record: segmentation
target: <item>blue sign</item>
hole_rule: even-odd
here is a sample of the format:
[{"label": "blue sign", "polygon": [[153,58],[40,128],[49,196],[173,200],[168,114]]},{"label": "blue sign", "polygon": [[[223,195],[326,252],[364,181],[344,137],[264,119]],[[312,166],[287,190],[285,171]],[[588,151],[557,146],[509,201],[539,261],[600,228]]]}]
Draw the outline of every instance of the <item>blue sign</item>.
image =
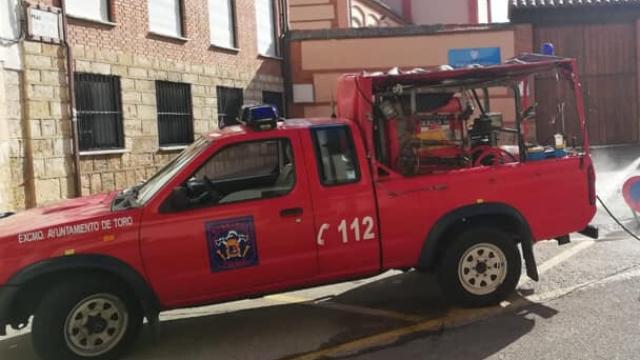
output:
[{"label": "blue sign", "polygon": [[490,47],[486,48],[474,48],[454,49],[450,49],[448,53],[448,61],[451,66],[455,68],[464,68],[469,66],[478,64],[484,66],[497,65],[501,63],[501,53],[499,47]]}]

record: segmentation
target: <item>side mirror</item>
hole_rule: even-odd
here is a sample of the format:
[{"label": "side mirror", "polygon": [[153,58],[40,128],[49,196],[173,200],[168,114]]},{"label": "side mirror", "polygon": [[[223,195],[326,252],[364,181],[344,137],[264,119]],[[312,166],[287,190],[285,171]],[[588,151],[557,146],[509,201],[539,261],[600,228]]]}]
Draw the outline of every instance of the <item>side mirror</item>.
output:
[{"label": "side mirror", "polygon": [[189,196],[188,198],[187,189],[184,187],[180,186],[173,189],[171,196],[169,200],[170,204],[172,210],[177,211],[186,209],[190,206],[191,202]]}]

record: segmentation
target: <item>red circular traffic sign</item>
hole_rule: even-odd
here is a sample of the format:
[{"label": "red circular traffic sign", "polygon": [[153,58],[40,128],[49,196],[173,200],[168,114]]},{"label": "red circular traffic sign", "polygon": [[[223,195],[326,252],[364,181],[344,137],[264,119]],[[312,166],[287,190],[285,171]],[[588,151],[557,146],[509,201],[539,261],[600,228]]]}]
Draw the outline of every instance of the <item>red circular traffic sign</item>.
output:
[{"label": "red circular traffic sign", "polygon": [[625,181],[622,190],[623,196],[625,201],[630,208],[636,211],[640,212],[640,176],[634,176]]}]

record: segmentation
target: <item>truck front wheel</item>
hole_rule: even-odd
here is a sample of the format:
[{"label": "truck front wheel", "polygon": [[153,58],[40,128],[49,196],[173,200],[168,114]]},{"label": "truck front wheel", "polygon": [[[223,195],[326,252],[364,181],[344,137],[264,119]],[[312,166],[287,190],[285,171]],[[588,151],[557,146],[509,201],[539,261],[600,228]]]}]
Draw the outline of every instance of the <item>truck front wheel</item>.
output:
[{"label": "truck front wheel", "polygon": [[446,298],[459,305],[474,307],[492,305],[504,300],[515,290],[521,274],[521,258],[515,242],[509,234],[499,229],[484,227],[474,227],[459,233],[445,251],[443,260],[438,271],[438,280]]},{"label": "truck front wheel", "polygon": [[82,278],[66,282],[47,293],[35,312],[32,333],[33,344],[38,354],[44,359],[110,359],[118,357],[138,334],[142,320],[140,308],[134,299],[122,285],[103,278],[94,279]]}]

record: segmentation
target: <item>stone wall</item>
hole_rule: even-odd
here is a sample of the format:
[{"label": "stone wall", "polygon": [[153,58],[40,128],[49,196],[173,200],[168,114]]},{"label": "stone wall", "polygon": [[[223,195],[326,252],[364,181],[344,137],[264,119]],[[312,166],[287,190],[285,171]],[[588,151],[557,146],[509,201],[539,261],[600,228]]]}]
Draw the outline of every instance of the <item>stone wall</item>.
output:
[{"label": "stone wall", "polygon": [[21,91],[23,82],[21,71],[10,70],[4,69],[4,82],[3,87],[5,94],[5,108],[4,114],[6,121],[6,128],[7,140],[9,144],[8,154],[10,167],[10,174],[6,177],[1,178],[10,180],[6,182],[10,194],[6,196],[12,200],[8,205],[8,209],[21,209],[27,206],[26,193],[27,184],[25,174],[25,170],[26,164],[24,160],[25,150],[25,138],[23,137],[22,116],[23,112],[22,105],[22,95]]},{"label": "stone wall", "polygon": [[81,72],[108,75],[116,75],[120,77],[125,143],[125,150],[120,154],[81,155],[82,193],[87,194],[116,189],[131,185],[151,176],[160,167],[178,154],[180,150],[168,150],[160,148],[158,139],[157,110],[155,87],[155,81],[160,80],[186,83],[191,85],[193,124],[194,133],[196,137],[217,128],[217,101],[216,86],[236,87],[244,89],[244,103],[262,103],[262,91],[271,91],[284,92],[281,77],[258,74],[256,69],[245,67],[231,67],[218,64],[187,63],[170,60],[84,46],[74,46],[74,53],[76,72]]},{"label": "stone wall", "polygon": [[[8,127],[7,111],[2,110],[0,114],[0,179],[11,179],[11,170],[9,152],[10,154],[10,145]],[[10,181],[4,181],[0,181],[0,212],[14,209],[13,192]],[[4,63],[0,62],[0,87],[0,109],[7,109],[7,105],[5,91],[5,80],[3,64]]]},{"label": "stone wall", "polygon": [[23,45],[24,57],[24,77],[21,89],[24,97],[22,103],[22,136],[23,158],[23,173],[27,206],[42,204],[74,196],[73,168],[72,127],[70,117],[68,87],[66,75],[66,64],[64,47],[56,45],[25,41]]},{"label": "stone wall", "polygon": [[[204,134],[217,127],[217,101],[216,86],[243,88],[245,103],[262,103],[262,91],[283,92],[282,78],[278,76],[262,74],[258,68],[243,66],[230,67],[225,64],[186,63],[181,61],[79,45],[73,47],[75,72],[119,76],[123,115],[124,149],[115,153],[81,153],[81,183],[82,195],[113,190],[132,185],[152,175],[160,167],[179,153],[180,149],[169,150],[160,148],[158,138],[155,81],[161,80],[191,84],[193,126],[195,137]],[[8,103],[8,113],[11,174],[15,208],[31,207],[74,196],[74,175],[71,119],[66,72],[65,49],[59,46],[24,41],[24,73],[14,72],[5,80]]]}]

